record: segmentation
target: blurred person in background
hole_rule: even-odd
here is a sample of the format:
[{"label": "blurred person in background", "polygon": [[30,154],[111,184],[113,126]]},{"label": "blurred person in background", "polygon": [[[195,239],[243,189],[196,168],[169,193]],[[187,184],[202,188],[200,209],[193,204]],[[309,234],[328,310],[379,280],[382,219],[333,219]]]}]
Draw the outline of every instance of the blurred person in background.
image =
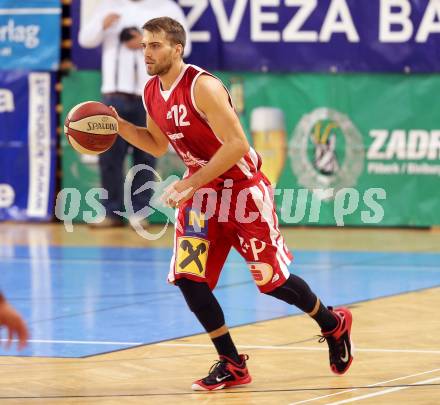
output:
[{"label": "blurred person in background", "polygon": [[[85,48],[92,48],[102,45],[102,100],[105,104],[114,106],[123,118],[139,126],[145,126],[145,113],[142,102],[142,94],[145,84],[150,78],[146,71],[141,45],[142,35],[140,27],[149,19],[164,16],[172,17],[181,23],[188,32],[185,16],[180,7],[173,0],[101,0],[89,21],[82,25],[79,34],[79,44]],[[133,165],[144,164],[154,168],[156,163],[154,156],[128,144],[122,137],[118,137],[112,148],[99,156],[99,164],[102,187],[108,191],[108,199],[103,201],[107,214],[103,221],[93,225],[95,227],[111,227],[124,225],[123,219],[114,212],[116,211],[124,212],[124,183],[125,179],[124,164],[127,153],[132,152]],[[153,181],[153,173],[147,169],[137,173],[133,180],[131,196],[134,214],[145,207],[151,198],[152,190],[148,189],[136,195],[132,193],[149,181]],[[187,43],[185,57],[191,52],[191,43]],[[136,218],[142,222],[148,224],[145,218]]]}]

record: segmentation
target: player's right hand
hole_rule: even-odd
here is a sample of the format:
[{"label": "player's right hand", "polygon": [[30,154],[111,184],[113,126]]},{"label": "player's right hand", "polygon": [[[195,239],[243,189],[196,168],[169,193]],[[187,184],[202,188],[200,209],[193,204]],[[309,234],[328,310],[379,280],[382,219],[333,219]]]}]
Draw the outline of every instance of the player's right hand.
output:
[{"label": "player's right hand", "polygon": [[112,26],[115,23],[120,19],[120,15],[116,13],[110,13],[104,18],[103,23],[103,29],[105,30]]},{"label": "player's right hand", "polygon": [[117,111],[113,106],[109,106],[109,107],[112,111],[113,112],[118,123],[119,134],[120,136],[122,131],[123,133],[125,129],[130,126],[133,126],[133,124],[132,124],[121,117],[119,115]]}]

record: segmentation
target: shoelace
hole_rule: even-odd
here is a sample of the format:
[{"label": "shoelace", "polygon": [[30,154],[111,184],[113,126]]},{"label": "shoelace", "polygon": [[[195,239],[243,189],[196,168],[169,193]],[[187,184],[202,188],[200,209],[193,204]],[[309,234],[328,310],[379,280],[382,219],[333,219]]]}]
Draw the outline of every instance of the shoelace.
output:
[{"label": "shoelace", "polygon": [[318,342],[321,343],[327,341],[328,344],[330,349],[329,351],[330,357],[333,361],[338,361],[339,357],[338,358],[338,353],[335,353],[335,351],[342,352],[343,346],[342,339],[339,339],[339,343],[336,342],[338,341],[331,336],[317,335],[319,338]]},{"label": "shoelace", "polygon": [[215,377],[218,376],[222,376],[226,375],[226,370],[225,372],[224,366],[226,366],[226,361],[222,360],[218,360],[212,365],[209,371],[207,378]]},{"label": "shoelace", "polygon": [[[220,376],[223,376],[227,374],[227,371],[225,370],[227,362],[226,360],[218,360],[212,365],[208,373],[208,377],[211,377],[217,370],[220,371],[221,371],[222,375]],[[242,355],[245,361],[249,359],[249,357],[247,354],[243,354],[245,355]]]},{"label": "shoelace", "polygon": [[318,343],[322,343],[328,339],[324,336],[322,335],[316,335],[317,338],[319,338]]}]

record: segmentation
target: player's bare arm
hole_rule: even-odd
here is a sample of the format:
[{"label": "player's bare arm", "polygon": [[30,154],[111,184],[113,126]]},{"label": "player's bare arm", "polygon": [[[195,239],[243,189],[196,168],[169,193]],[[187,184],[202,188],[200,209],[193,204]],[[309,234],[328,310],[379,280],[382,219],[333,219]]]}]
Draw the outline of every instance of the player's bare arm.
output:
[{"label": "player's bare arm", "polygon": [[149,117],[147,117],[147,127],[140,127],[135,125],[120,117],[115,109],[111,107],[117,116],[119,130],[119,134],[128,142],[134,146],[156,157],[160,157],[166,153],[168,149],[168,145],[169,141],[153,120]]},{"label": "player's bare arm", "polygon": [[201,75],[198,79],[195,85],[195,101],[197,106],[205,116],[213,132],[222,140],[223,144],[210,160],[208,164],[195,173],[192,177],[195,186],[199,188],[220,176],[233,166],[248,152],[250,147],[238,117],[235,111],[229,101],[229,95],[219,80],[209,75]]},{"label": "player's bare arm", "polygon": [[179,202],[181,203],[191,198],[195,191],[216,178],[220,176],[237,163],[249,150],[249,144],[240,123],[239,118],[230,104],[228,94],[219,80],[211,76],[205,75],[201,75],[196,82],[194,91],[195,101],[198,108],[205,116],[211,128],[218,137],[222,140],[223,144],[207,164],[190,177],[179,182],[174,185],[174,189],[179,193],[192,188],[192,193],[187,194],[187,196]]}]

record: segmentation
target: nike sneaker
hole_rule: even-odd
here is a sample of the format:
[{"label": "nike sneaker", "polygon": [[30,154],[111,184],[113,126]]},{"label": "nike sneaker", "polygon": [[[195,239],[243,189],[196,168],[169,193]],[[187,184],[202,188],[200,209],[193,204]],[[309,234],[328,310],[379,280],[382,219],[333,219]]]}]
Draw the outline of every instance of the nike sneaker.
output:
[{"label": "nike sneaker", "polygon": [[334,316],[338,319],[338,325],[334,330],[323,333],[319,342],[327,341],[329,349],[329,353],[330,367],[333,372],[337,374],[344,374],[349,368],[352,362],[353,358],[351,351],[352,347],[350,336],[352,323],[352,315],[349,309],[343,307],[334,309],[332,307],[328,307],[332,312]]},{"label": "nike sneaker", "polygon": [[215,363],[211,368],[207,377],[196,381],[192,385],[192,390],[199,391],[204,390],[208,391],[213,390],[218,390],[234,386],[249,384],[252,380],[250,375],[246,366],[246,360],[248,360],[248,355],[242,354],[240,356],[241,361],[239,364],[224,356],[220,356],[220,360]]}]

